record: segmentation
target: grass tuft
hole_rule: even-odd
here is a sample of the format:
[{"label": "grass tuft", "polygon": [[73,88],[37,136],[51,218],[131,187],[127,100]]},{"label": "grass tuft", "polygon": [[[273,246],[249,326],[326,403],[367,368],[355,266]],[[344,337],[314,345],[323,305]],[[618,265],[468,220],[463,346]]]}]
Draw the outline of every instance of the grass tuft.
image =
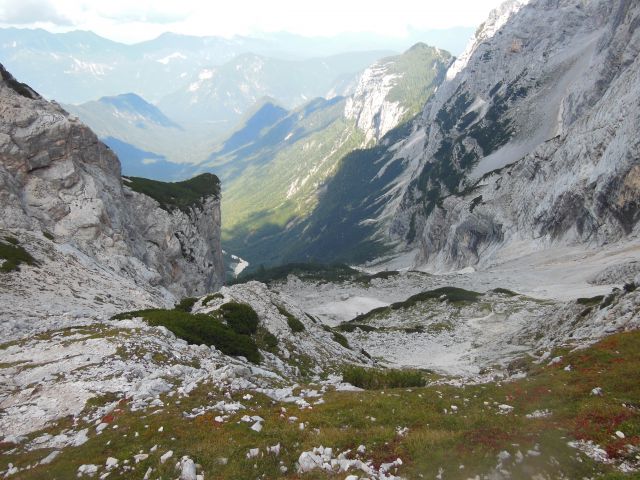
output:
[{"label": "grass tuft", "polygon": [[20,245],[18,240],[15,237],[7,236],[4,241],[0,240],[0,259],[5,260],[0,267],[0,272],[6,273],[19,270],[21,264],[31,265],[35,265],[36,263],[35,259]]},{"label": "grass tuft", "polygon": [[389,388],[398,388],[421,387],[426,384],[426,380],[421,372],[416,370],[400,369],[390,369],[386,370],[360,367],[356,366],[347,366],[342,372],[344,381],[363,389],[374,390]]}]

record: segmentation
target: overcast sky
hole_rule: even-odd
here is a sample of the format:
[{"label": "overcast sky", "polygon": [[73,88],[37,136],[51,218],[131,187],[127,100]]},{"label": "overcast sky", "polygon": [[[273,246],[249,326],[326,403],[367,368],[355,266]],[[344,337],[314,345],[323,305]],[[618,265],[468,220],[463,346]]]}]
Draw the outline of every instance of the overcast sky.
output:
[{"label": "overcast sky", "polygon": [[166,31],[196,35],[218,35],[227,36],[260,32],[286,31],[311,36],[328,36],[345,32],[368,32],[401,37],[410,29],[437,29],[458,26],[475,26],[484,21],[490,10],[500,4],[501,0],[229,0],[0,0],[0,26],[39,27],[58,32],[77,29],[90,30],[110,39],[128,43],[150,39]]}]

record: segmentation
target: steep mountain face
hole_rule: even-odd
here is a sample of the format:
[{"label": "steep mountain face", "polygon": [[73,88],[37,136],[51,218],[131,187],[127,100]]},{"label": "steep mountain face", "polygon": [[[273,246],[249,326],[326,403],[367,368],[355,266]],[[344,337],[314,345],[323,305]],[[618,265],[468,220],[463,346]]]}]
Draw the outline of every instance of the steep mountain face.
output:
[{"label": "steep mountain face", "polygon": [[[489,261],[496,250],[508,256],[508,246],[530,249],[565,244],[602,244],[637,235],[640,212],[639,168],[640,144],[634,132],[640,116],[639,94],[640,5],[622,0],[586,2],[571,0],[552,3],[534,0],[507,2],[492,15],[476,35],[475,41],[448,73],[449,80],[427,105],[417,131],[395,148],[398,157],[407,155],[416,166],[396,208],[392,201],[388,206],[395,211],[388,232],[419,250],[416,262],[437,268],[458,267]],[[414,144],[422,145],[416,153]]]},{"label": "steep mountain face", "polygon": [[442,81],[449,65],[453,59],[448,52],[420,43],[415,45],[402,55],[383,59],[367,69],[362,75],[353,95],[348,98],[345,108],[345,116],[350,119],[355,119],[357,127],[364,132],[367,141],[373,140],[377,142],[392,128],[417,114],[422,108],[425,102]]},{"label": "steep mountain face", "polygon": [[373,145],[390,129],[414,116],[444,78],[445,73],[452,60],[449,54],[439,49],[418,44],[403,54],[381,60],[368,69],[360,78],[355,94],[347,98],[316,99],[295,110],[286,113],[271,103],[265,104],[231,137],[221,145],[204,166],[217,172],[226,183],[223,213],[225,220],[224,240],[228,249],[255,264],[279,262],[297,240],[298,228],[303,228],[318,206],[318,198],[340,169],[344,158],[356,150]]},{"label": "steep mountain face", "polygon": [[354,77],[376,60],[388,54],[385,50],[344,54],[328,57],[296,61],[276,59],[254,54],[243,54],[220,66],[203,69],[191,78],[188,85],[163,98],[159,103],[160,108],[173,118],[184,123],[193,122],[206,122],[228,126],[239,120],[244,113],[261,98],[265,96],[274,97],[286,107],[294,108],[315,97],[326,95],[344,76]]},{"label": "steep mountain face", "polygon": [[[150,185],[134,180],[122,181],[118,158],[85,126],[54,103],[47,102],[27,86],[18,82],[2,67],[2,81],[0,85],[0,107],[2,111],[0,126],[0,201],[3,211],[0,228],[13,232],[19,237],[25,232],[45,234],[58,245],[67,245],[85,255],[102,268],[107,268],[116,274],[139,283],[141,288],[164,287],[176,296],[209,291],[220,286],[223,279],[220,243],[219,181],[214,175],[204,175],[180,184],[163,184],[155,181]],[[165,199],[168,191],[172,196],[170,200]]]},{"label": "steep mountain face", "polygon": [[422,113],[411,125],[390,131],[376,147],[345,157],[303,230],[295,232],[300,238],[298,251],[292,258],[318,258],[323,246],[332,245],[331,259],[366,261],[391,250],[402,256],[401,264],[445,271],[478,264],[485,265],[542,248],[570,245],[595,245],[638,238],[638,172],[639,144],[633,131],[638,119],[638,62],[640,8],[635,3],[623,1],[507,1],[479,28],[467,51],[450,67],[445,80],[426,104]]}]

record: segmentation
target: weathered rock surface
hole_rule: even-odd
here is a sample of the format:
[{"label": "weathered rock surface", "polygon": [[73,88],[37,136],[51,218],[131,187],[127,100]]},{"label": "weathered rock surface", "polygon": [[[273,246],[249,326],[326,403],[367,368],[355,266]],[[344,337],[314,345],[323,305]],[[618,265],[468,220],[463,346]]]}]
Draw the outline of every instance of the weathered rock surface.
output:
[{"label": "weathered rock surface", "polygon": [[515,0],[503,3],[478,30],[474,41],[448,72],[448,80],[429,101],[412,135],[393,147],[397,158],[406,158],[407,171],[398,182],[400,186],[381,218],[389,220],[386,231],[409,247],[418,247],[417,263],[437,270],[489,263],[498,255],[509,255],[508,248],[525,244],[528,251],[560,245],[600,245],[621,240],[637,239],[640,210],[640,145],[636,133],[639,119],[640,77],[640,5],[625,0],[584,2],[576,0],[564,0],[557,2]]},{"label": "weathered rock surface", "polygon": [[[0,219],[0,228],[14,232],[46,232],[54,237],[57,245],[67,244],[123,278],[131,280],[141,288],[164,287],[176,297],[214,290],[222,284],[224,273],[221,256],[219,194],[205,197],[198,203],[182,209],[162,208],[158,202],[127,187],[120,175],[120,164],[116,156],[84,125],[57,105],[46,101],[28,87],[18,83],[3,67],[0,85],[0,203],[3,213]],[[210,182],[218,182],[217,178],[211,174]]]}]

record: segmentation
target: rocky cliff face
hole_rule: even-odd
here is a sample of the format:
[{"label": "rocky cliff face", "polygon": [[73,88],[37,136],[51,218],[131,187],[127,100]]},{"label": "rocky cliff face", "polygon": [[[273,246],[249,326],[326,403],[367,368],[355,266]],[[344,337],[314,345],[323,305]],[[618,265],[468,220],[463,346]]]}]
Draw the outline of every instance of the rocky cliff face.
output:
[{"label": "rocky cliff face", "polygon": [[585,2],[577,0],[546,1],[540,0],[505,2],[478,30],[472,44],[448,72],[447,79],[425,107],[422,117],[414,126],[413,133],[390,148],[396,159],[402,159],[407,169],[395,180],[396,190],[380,218],[391,237],[419,250],[415,263],[442,269],[492,261],[496,254],[508,254],[508,246],[525,245],[526,251],[556,245],[579,244],[601,245],[608,242],[637,237],[640,212],[640,146],[636,132],[640,118],[639,97],[640,4],[626,0]]},{"label": "rocky cliff face", "polygon": [[132,279],[142,287],[164,287],[177,297],[187,294],[203,293],[219,287],[223,280],[220,240],[219,186],[217,178],[211,175],[199,181],[210,184],[210,190],[184,188],[192,202],[176,208],[133,190],[122,183],[119,160],[89,129],[54,103],[49,103],[28,87],[18,82],[2,67],[0,87],[0,202],[3,212],[0,228],[10,231],[44,232],[59,244],[69,244],[122,277]]},{"label": "rocky cliff face", "polygon": [[447,51],[418,43],[402,55],[391,57],[381,60],[365,70],[360,77],[354,93],[347,98],[344,114],[346,118],[355,120],[357,127],[365,133],[366,142],[379,141],[385,134],[405,120],[414,115],[443,79],[447,68],[453,59]]}]

